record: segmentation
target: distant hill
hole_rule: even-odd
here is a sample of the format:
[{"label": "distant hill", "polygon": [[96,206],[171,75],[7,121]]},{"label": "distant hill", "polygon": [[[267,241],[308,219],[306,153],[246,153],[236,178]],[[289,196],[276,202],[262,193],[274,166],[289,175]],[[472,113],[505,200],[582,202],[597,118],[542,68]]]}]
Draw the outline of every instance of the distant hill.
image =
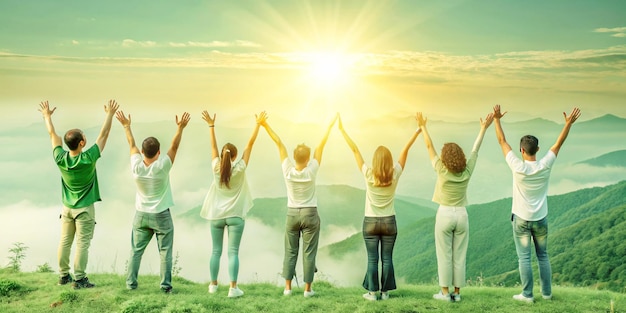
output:
[{"label": "distant hill", "polygon": [[585,160],[577,163],[578,164],[585,164],[598,167],[626,167],[626,150],[618,150],[620,151],[615,151],[601,155],[597,157]]},{"label": "distant hill", "polygon": [[[626,279],[626,266],[623,261],[626,254],[626,188],[626,181],[617,184],[605,187],[596,187],[549,197],[550,212],[549,217],[550,222],[549,251],[551,257],[555,282],[574,285],[589,285],[596,284],[620,291]],[[470,236],[467,264],[467,281],[482,281],[510,286],[519,282],[517,258],[513,241],[510,221],[511,211],[511,198],[488,203],[469,206]],[[400,229],[394,252],[394,264],[396,268],[396,275],[411,283],[430,283],[437,280],[437,269],[434,242],[434,218],[426,218]],[[332,256],[340,258],[350,252],[364,250],[361,235],[357,234],[345,240],[326,247],[324,250]],[[577,275],[570,274],[573,270]]]}]

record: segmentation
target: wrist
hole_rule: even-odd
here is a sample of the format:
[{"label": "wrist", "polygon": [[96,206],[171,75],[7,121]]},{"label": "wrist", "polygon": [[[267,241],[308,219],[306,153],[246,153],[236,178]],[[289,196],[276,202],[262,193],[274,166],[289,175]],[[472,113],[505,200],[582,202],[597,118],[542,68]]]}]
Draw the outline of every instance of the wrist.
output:
[{"label": "wrist", "polygon": [[208,125],[208,127],[213,128],[215,127],[214,123],[213,125]]}]

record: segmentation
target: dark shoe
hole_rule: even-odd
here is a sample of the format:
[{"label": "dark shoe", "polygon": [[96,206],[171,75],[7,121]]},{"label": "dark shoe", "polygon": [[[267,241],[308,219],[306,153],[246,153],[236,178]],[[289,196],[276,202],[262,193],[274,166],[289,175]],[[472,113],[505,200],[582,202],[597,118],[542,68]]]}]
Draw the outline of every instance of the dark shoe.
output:
[{"label": "dark shoe", "polygon": [[172,292],[172,287],[170,286],[168,287],[161,287],[161,291],[166,294],[171,294]]},{"label": "dark shoe", "polygon": [[70,274],[68,274],[64,276],[59,278],[58,285],[65,285],[74,281],[74,280]]},{"label": "dark shoe", "polygon": [[72,284],[73,289],[92,288],[96,285],[90,282],[89,281],[87,277],[85,277],[72,283]]}]

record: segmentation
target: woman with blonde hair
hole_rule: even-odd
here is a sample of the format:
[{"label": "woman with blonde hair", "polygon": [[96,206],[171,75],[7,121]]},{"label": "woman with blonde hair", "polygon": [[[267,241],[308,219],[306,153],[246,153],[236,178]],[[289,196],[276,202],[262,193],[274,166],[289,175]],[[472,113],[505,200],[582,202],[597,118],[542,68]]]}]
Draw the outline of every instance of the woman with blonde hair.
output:
[{"label": "woman with blonde hair", "polygon": [[216,293],[218,288],[218,275],[222,251],[224,231],[228,230],[228,248],[230,285],[228,297],[241,297],[244,293],[237,287],[237,281],[239,266],[238,252],[245,223],[244,219],[247,212],[253,205],[245,174],[253,145],[257,137],[260,126],[266,119],[266,113],[262,112],[256,118],[256,125],[240,160],[236,161],[237,149],[232,143],[226,143],[220,153],[218,151],[215,134],[215,113],[212,118],[207,111],[203,111],[202,116],[210,128],[212,153],[212,165],[214,176],[214,180],[204,201],[200,215],[211,222],[212,254],[210,261],[210,268],[211,282],[208,289],[210,293]]},{"label": "woman with blonde hair", "polygon": [[[393,250],[397,235],[397,229],[394,204],[395,193],[398,181],[406,163],[409,150],[421,131],[419,127],[413,134],[401,152],[398,161],[394,165],[392,155],[388,148],[380,146],[375,150],[371,167],[365,163],[358,148],[343,128],[341,118],[339,118],[339,128],[348,145],[354,154],[357,165],[364,176],[366,183],[365,215],[363,223],[363,235],[368,256],[368,264],[363,286],[368,292],[362,295],[365,299],[374,301],[378,299],[377,293],[380,289],[380,298],[386,301],[389,297],[389,291],[396,289],[395,275],[393,264]],[[382,265],[380,281],[378,272],[379,260],[380,258]]]},{"label": "woman with blonde hair", "polygon": [[[427,120],[420,111],[417,115],[418,124],[424,135],[424,140],[433,167],[437,174],[437,180],[432,201],[440,204],[436,214],[435,233],[435,238],[439,283],[441,289],[438,293],[433,295],[433,299],[448,301],[461,301],[460,288],[465,285],[465,275],[466,255],[469,239],[469,225],[467,212],[465,207],[468,203],[467,198],[467,187],[475,166],[478,152],[487,129],[493,121],[493,113],[489,114],[484,121],[480,119],[480,131],[473,147],[470,157],[466,159],[464,152],[456,143],[444,143],[440,158],[434,148],[426,126]],[[454,286],[454,293],[450,295],[449,286]]]}]

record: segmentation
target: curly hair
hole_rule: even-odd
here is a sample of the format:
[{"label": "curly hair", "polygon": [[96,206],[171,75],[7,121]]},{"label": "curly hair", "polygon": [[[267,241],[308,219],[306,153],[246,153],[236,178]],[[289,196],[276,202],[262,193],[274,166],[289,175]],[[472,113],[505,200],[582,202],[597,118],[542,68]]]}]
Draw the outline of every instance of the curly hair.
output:
[{"label": "curly hair", "polygon": [[442,149],[441,156],[441,160],[444,165],[450,172],[455,173],[459,173],[465,170],[466,166],[466,158],[464,153],[462,149],[455,143],[445,143]]}]

